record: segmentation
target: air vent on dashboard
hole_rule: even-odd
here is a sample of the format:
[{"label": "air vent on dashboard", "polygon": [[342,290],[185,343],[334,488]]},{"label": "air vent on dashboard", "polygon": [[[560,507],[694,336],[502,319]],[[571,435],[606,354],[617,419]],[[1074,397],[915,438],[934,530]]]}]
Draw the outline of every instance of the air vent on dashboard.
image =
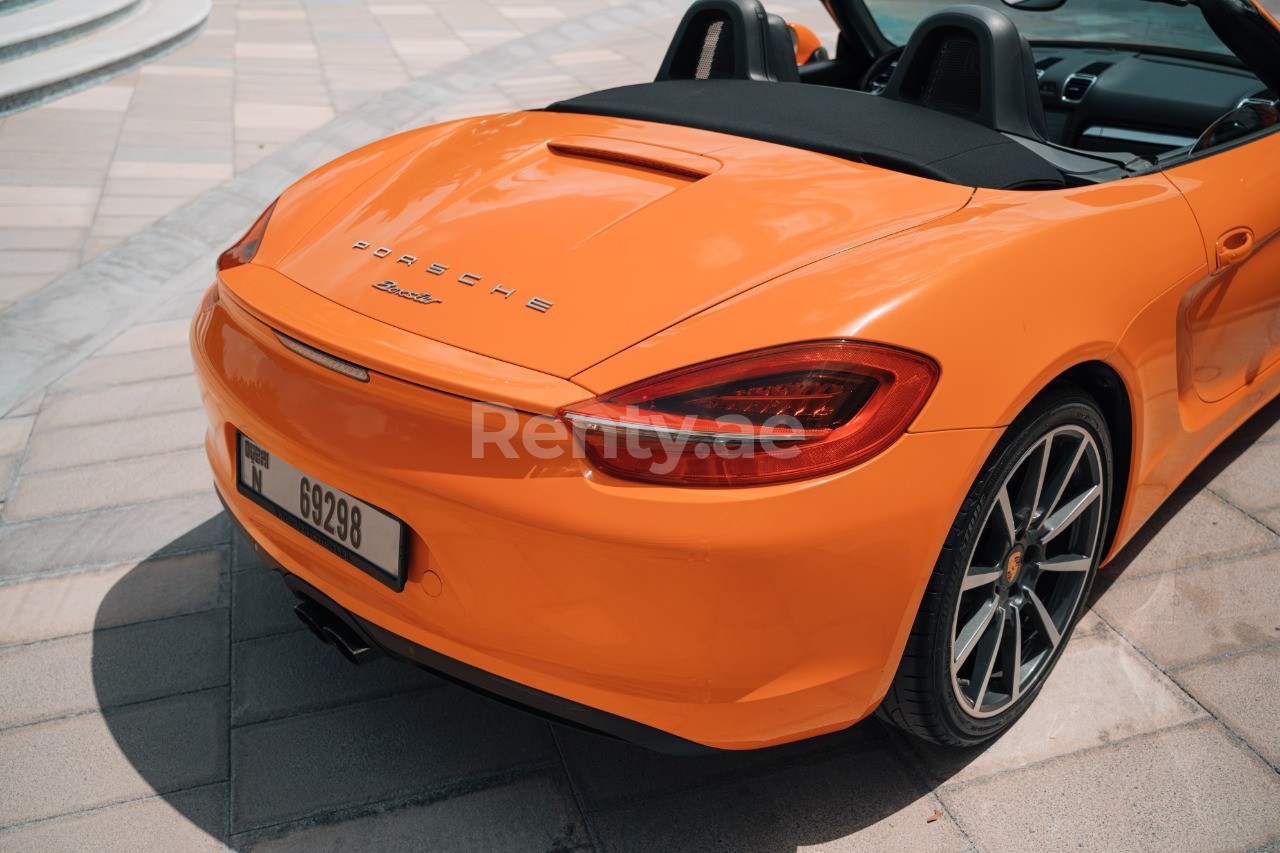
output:
[{"label": "air vent on dashboard", "polygon": [[872,94],[879,95],[886,89],[891,79],[899,64],[898,60],[893,60],[883,68],[870,80],[866,91]]},{"label": "air vent on dashboard", "polygon": [[1068,103],[1079,103],[1083,101],[1092,87],[1097,81],[1096,77],[1077,73],[1069,76],[1064,85],[1061,100]]},{"label": "air vent on dashboard", "polygon": [[1111,67],[1112,63],[1095,62],[1068,76],[1064,84],[1061,99],[1065,103],[1077,104],[1082,102],[1096,83],[1101,74]]},{"label": "air vent on dashboard", "polygon": [[1048,69],[1061,61],[1062,57],[1048,57],[1035,63],[1036,73],[1037,79],[1042,78]]}]

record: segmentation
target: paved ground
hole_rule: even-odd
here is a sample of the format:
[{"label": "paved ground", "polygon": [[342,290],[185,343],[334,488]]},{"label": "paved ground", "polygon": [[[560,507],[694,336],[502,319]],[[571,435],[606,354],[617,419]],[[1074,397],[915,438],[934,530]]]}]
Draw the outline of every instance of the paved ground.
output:
[{"label": "paved ground", "polygon": [[0,376],[0,850],[322,848],[749,850],[1280,849],[1280,404],[1273,404],[1216,453],[1100,582],[1090,611],[1037,705],[1002,741],[979,753],[930,749],[869,721],[837,735],[762,753],[675,760],[548,724],[387,661],[354,670],[298,628],[280,583],[236,544],[209,486],[200,449],[202,422],[184,343],[187,319],[208,279],[211,259],[285,183],[342,150],[400,127],[458,114],[542,103],[571,92],[643,78],[655,67],[674,22],[677,1],[521,3],[218,2],[211,26],[193,45],[120,80],[0,122]]}]

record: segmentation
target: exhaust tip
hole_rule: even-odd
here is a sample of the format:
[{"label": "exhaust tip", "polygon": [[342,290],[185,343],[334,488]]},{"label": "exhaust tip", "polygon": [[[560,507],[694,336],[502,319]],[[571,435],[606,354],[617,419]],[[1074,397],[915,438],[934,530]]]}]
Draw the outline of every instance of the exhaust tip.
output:
[{"label": "exhaust tip", "polygon": [[324,630],[324,623],[331,617],[324,608],[312,601],[305,601],[294,607],[294,613],[301,623],[318,639],[327,644],[331,642],[330,638]]},{"label": "exhaust tip", "polygon": [[375,650],[354,630],[344,621],[327,608],[313,600],[307,599],[294,607],[294,614],[310,632],[325,644],[333,646],[344,658],[354,665],[358,665],[377,656]]},{"label": "exhaust tip", "polygon": [[343,624],[327,626],[323,629],[327,642],[333,646],[345,658],[354,665],[359,665],[371,656],[371,648],[362,642]]}]

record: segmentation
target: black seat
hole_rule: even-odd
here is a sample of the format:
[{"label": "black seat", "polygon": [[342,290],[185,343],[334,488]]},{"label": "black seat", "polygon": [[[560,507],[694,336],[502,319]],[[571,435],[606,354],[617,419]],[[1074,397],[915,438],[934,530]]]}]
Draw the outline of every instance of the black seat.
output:
[{"label": "black seat", "polygon": [[1029,44],[1008,17],[993,9],[972,5],[949,6],[921,21],[912,34],[897,67],[882,96],[963,117],[997,131],[1042,141],[1048,136],[1037,83],[1035,61]]},{"label": "black seat", "polygon": [[656,77],[656,81],[704,79],[732,79],[766,81],[798,82],[799,78],[790,32],[782,18],[768,14],[757,0],[697,0],[685,14]]}]

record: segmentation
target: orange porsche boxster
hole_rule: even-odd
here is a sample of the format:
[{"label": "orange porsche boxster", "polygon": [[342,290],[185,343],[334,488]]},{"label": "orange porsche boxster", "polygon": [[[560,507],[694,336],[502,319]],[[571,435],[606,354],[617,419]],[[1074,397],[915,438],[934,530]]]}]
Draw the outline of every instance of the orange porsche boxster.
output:
[{"label": "orange porsche boxster", "polygon": [[209,427],[207,448],[218,492],[243,531],[296,594],[300,620],[353,661],[385,653],[547,715],[673,753],[764,747],[844,728],[872,713],[935,742],[974,745],[1003,732],[1031,703],[1062,653],[1096,573],[1217,443],[1280,392],[1280,30],[1274,0],[1010,0],[955,6],[929,0],[823,0],[839,38],[827,47],[750,0],[697,0],[683,18],[654,82],[595,92],[545,107],[418,128],[347,154],[294,184],[221,259],[190,333]]}]

